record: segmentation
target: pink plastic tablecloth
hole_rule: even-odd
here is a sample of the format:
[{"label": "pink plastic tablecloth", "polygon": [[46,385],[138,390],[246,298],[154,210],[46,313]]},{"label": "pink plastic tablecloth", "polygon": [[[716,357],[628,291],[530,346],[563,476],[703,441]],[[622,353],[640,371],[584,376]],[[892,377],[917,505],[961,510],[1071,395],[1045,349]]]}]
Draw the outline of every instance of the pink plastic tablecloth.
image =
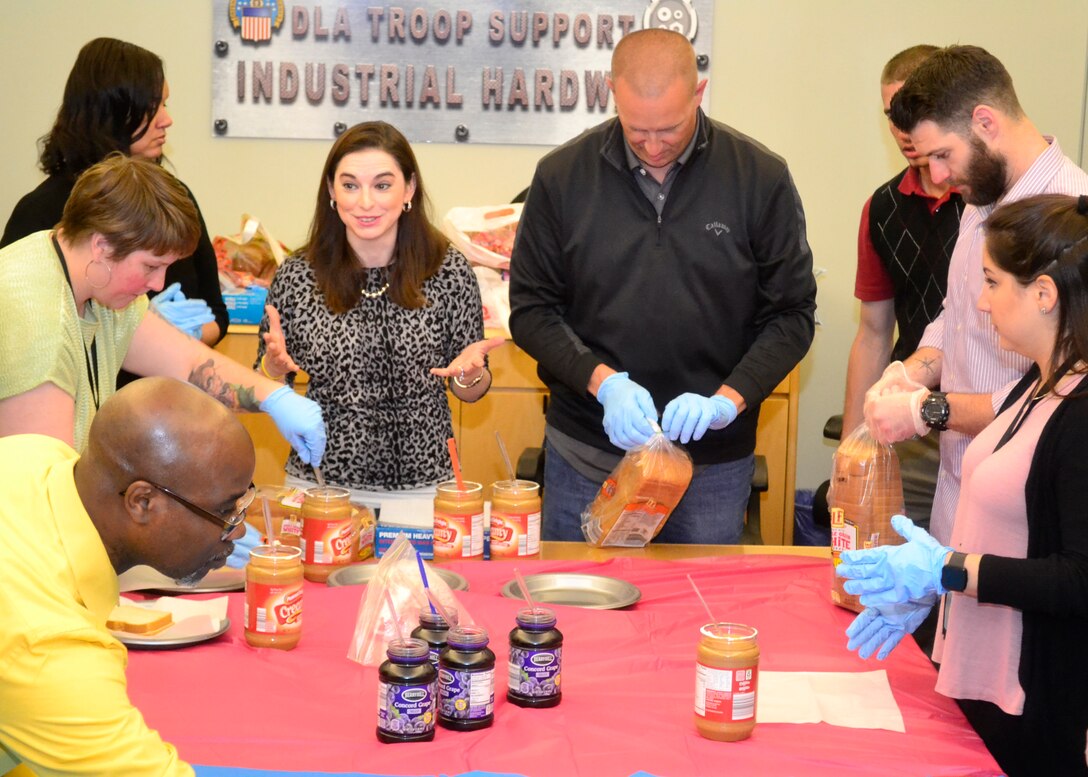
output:
[{"label": "pink plastic tablecloth", "polygon": [[[622,578],[641,588],[642,598],[632,609],[604,611],[557,606],[558,626],[564,634],[563,701],[557,708],[525,710],[505,702],[507,639],[519,602],[501,597],[499,590],[513,576],[511,563],[487,562],[451,564],[470,581],[470,590],[457,595],[478,623],[488,628],[497,658],[495,726],[465,734],[439,728],[433,743],[382,745],[375,739],[377,670],[345,658],[363,588],[305,585],[303,640],[293,652],[250,649],[243,639],[242,594],[230,594],[230,632],[215,641],[172,651],[131,651],[128,670],[130,694],[147,719],[190,763],[259,769],[409,775],[452,774],[476,770],[531,775],[627,776],[642,770],[661,777],[680,775],[914,776],[999,775],[1000,770],[951,700],[934,692],[935,669],[911,640],[905,640],[886,662],[864,661],[846,650],[844,631],[854,615],[829,603],[830,562],[806,557],[745,555],[669,562],[619,558],[603,563],[560,561],[519,562],[521,573],[580,571]],[[762,669],[781,671],[865,671],[884,667],[905,722],[906,733],[842,728],[824,724],[760,724],[748,741],[716,743],[697,736],[693,727],[694,659],[699,628],[707,619],[685,576],[691,573],[717,617],[758,628]]]}]

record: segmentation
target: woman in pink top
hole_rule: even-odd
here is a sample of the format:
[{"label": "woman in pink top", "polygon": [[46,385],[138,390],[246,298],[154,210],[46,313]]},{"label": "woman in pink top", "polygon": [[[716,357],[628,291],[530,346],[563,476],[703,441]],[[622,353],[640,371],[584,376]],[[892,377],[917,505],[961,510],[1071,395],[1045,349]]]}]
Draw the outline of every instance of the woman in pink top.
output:
[{"label": "woman in pink top", "polygon": [[1088,775],[1088,664],[1084,657],[1088,637],[1088,381],[1088,196],[1041,195],[1002,206],[987,220],[980,310],[989,314],[1003,348],[1028,356],[1035,364],[1014,389],[997,417],[969,446],[963,460],[964,479],[950,546],[943,546],[904,516],[893,517],[893,525],[907,541],[904,545],[844,553],[836,574],[851,579],[844,586],[868,607],[848,629],[849,645],[865,659],[875,652],[882,659],[919,624],[939,596],[946,596],[933,659],[941,663],[936,690],[955,699],[1008,775]]}]

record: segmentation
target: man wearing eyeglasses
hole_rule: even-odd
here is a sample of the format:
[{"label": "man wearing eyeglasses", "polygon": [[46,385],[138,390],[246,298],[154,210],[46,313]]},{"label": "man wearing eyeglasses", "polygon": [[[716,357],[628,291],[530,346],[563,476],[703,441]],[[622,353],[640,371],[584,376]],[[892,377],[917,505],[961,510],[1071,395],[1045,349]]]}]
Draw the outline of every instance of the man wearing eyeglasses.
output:
[{"label": "man wearing eyeglasses", "polygon": [[105,628],[106,619],[118,600],[118,574],[135,565],[146,564],[175,579],[194,582],[224,563],[244,530],[244,516],[253,498],[254,451],[248,434],[228,409],[191,385],[165,378],[147,378],[130,384],[103,403],[92,424],[83,457],[55,438],[37,435],[0,437],[0,533],[0,774],[23,762],[35,773],[66,774],[191,775],[193,770],[148,726],[127,696],[125,677],[126,650]]}]

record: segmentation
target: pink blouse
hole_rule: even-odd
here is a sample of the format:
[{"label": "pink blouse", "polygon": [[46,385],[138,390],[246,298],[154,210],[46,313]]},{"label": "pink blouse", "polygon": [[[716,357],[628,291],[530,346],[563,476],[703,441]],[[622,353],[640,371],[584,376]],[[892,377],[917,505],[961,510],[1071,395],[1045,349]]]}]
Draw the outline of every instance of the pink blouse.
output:
[{"label": "pink blouse", "polygon": [[[1037,404],[1015,434],[995,453],[994,449],[1022,407],[1023,396],[971,441],[963,458],[963,483],[952,532],[951,547],[962,552],[1025,558],[1028,538],[1025,486],[1031,463],[1041,432],[1060,402],[1051,394]],[[950,592],[938,626],[932,659],[940,663],[936,691],[952,698],[990,701],[1009,714],[1022,714],[1025,696],[1018,679],[1022,633],[1022,612],[1018,609],[1001,605],[980,603],[975,597]],[[1061,382],[1059,391],[1067,391],[1072,384],[1072,377]]]}]

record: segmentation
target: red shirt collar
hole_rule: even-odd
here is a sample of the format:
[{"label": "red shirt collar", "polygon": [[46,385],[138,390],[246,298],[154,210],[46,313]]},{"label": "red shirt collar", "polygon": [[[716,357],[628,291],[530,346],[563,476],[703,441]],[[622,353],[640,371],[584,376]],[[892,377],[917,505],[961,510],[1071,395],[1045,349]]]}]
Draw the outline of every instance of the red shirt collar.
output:
[{"label": "red shirt collar", "polygon": [[906,196],[917,196],[927,200],[927,205],[931,214],[935,213],[941,206],[947,202],[956,190],[951,188],[939,197],[935,197],[926,192],[922,184],[918,168],[909,165],[897,188],[899,192]]}]

